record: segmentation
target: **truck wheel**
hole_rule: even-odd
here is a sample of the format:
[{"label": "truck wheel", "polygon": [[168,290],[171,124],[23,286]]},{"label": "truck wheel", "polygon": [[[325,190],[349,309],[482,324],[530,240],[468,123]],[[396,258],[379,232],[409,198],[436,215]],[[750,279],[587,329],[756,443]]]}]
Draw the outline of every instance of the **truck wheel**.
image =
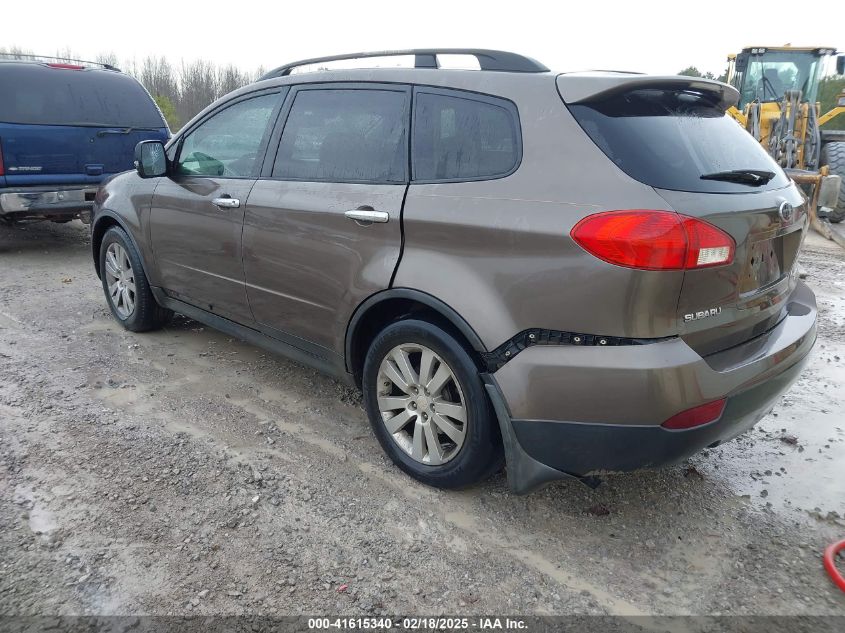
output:
[{"label": "truck wheel", "polygon": [[100,272],[103,289],[113,316],[125,329],[136,332],[142,332],[160,328],[169,321],[173,312],[158,305],[151,291],[138,254],[125,231],[117,226],[108,229],[104,235],[100,248]]},{"label": "truck wheel", "polygon": [[830,175],[839,175],[842,179],[842,185],[840,188],[838,202],[836,208],[830,211],[826,218],[832,223],[837,223],[842,222],[845,217],[845,142],[829,142],[824,145],[821,150],[821,165],[828,165],[830,169]]}]

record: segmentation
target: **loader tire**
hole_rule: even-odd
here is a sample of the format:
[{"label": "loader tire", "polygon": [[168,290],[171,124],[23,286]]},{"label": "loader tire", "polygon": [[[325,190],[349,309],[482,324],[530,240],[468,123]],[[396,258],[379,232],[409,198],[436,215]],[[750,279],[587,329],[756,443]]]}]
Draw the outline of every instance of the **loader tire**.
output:
[{"label": "loader tire", "polygon": [[845,142],[830,142],[822,146],[820,165],[828,165],[830,170],[830,175],[839,175],[842,180],[842,185],[839,192],[837,207],[828,213],[827,218],[831,223],[837,223],[842,222],[845,218]]}]

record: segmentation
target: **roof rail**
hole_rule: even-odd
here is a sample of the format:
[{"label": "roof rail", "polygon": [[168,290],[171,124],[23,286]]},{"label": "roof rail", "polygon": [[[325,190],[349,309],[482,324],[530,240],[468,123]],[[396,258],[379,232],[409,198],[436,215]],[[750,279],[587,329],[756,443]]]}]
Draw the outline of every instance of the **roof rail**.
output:
[{"label": "roof rail", "polygon": [[103,63],[64,57],[57,57],[20,53],[10,53],[0,52],[0,61],[32,61],[48,63],[72,63],[83,64],[90,66],[100,67],[109,70],[120,72],[120,69],[112,65]]},{"label": "roof rail", "polygon": [[492,71],[532,73],[549,71],[549,69],[534,59],[510,52],[494,50],[480,49],[449,48],[437,49],[431,49],[416,49],[355,53],[308,59],[298,61],[281,66],[263,75],[260,80],[290,75],[292,70],[298,67],[325,62],[382,57],[407,56],[413,55],[415,59],[415,68],[435,69],[439,67],[437,55],[468,55],[475,56],[478,61],[481,70]]}]

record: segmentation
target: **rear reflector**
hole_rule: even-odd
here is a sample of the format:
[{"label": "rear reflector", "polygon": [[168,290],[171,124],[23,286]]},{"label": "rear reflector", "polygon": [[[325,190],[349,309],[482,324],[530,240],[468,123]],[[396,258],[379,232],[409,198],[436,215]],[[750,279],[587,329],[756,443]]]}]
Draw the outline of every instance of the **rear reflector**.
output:
[{"label": "rear reflector", "polygon": [[80,70],[84,70],[84,66],[66,63],[48,63],[47,66],[53,68],[59,69]]},{"label": "rear reflector", "polygon": [[687,429],[710,423],[720,418],[725,408],[726,399],[723,399],[704,404],[681,412],[671,417],[662,424],[662,428],[673,429]]},{"label": "rear reflector", "polygon": [[570,236],[583,248],[595,256],[610,263],[626,267],[647,270],[679,270],[701,268],[728,264],[733,260],[735,243],[731,236],[707,222],[668,211],[642,210],[625,210],[598,213],[586,217],[573,227]]}]

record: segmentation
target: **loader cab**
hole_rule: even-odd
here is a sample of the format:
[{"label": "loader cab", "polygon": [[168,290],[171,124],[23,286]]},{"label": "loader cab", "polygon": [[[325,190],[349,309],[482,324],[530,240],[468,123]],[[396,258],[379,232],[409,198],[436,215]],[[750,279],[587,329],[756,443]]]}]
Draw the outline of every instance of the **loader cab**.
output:
[{"label": "loader cab", "polygon": [[730,61],[729,82],[741,93],[738,107],[741,111],[748,104],[755,100],[763,103],[780,101],[788,90],[800,90],[803,96],[802,100],[813,103],[817,100],[818,94],[819,82],[826,58],[837,53],[834,48],[753,47],[744,49]]}]

